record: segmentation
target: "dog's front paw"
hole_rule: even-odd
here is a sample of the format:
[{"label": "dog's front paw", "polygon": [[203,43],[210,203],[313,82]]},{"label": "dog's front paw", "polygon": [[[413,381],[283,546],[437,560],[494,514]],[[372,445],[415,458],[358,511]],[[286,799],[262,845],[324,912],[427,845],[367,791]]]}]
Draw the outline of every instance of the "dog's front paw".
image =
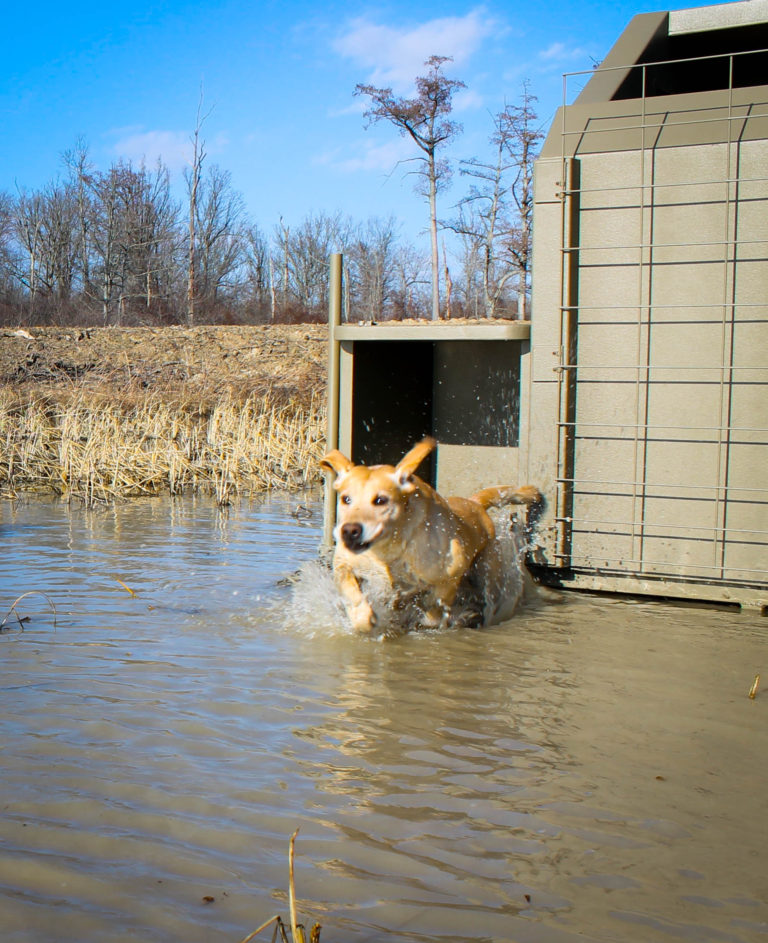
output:
[{"label": "dog's front paw", "polygon": [[359,603],[348,608],[348,614],[353,628],[360,633],[370,633],[375,627],[378,621],[376,615],[368,602],[364,600]]},{"label": "dog's front paw", "polygon": [[430,629],[437,628],[444,628],[449,624],[450,616],[450,609],[438,603],[423,612],[422,625],[426,628]]}]

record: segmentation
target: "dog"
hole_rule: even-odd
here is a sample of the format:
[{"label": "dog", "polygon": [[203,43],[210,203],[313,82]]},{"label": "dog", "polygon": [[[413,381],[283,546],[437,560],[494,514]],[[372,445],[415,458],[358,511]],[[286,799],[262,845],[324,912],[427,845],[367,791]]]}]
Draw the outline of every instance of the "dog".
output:
[{"label": "dog", "polygon": [[485,622],[491,619],[503,576],[494,525],[487,509],[510,504],[540,506],[543,498],[535,486],[485,488],[469,498],[443,497],[413,473],[438,443],[427,437],[412,448],[397,465],[358,466],[336,449],[321,458],[321,468],[336,475],[333,485],[338,494],[333,565],[335,581],[353,629],[370,634],[380,622],[372,600],[388,593],[395,609],[415,600],[423,615],[419,622],[428,628],[446,625],[461,589],[471,583],[482,588]]}]

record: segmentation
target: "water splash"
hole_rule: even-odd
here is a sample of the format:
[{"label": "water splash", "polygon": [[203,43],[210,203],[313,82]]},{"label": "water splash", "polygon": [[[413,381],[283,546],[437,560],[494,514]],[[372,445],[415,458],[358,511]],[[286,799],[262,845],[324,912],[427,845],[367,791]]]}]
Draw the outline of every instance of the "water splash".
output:
[{"label": "water splash", "polygon": [[[475,628],[497,624],[512,617],[521,603],[529,594],[532,583],[525,567],[524,558],[528,545],[524,516],[509,513],[509,509],[491,511],[497,534],[493,550],[497,560],[495,579],[487,568],[478,568],[473,580],[465,582],[447,620],[437,629],[425,629],[424,611],[417,596],[396,599],[389,587],[366,586],[366,594],[377,615],[378,623],[372,637],[379,638],[398,636],[415,629],[433,631],[466,627]],[[275,604],[273,614],[284,628],[308,637],[357,634],[351,627],[333,579],[332,570],[327,560],[317,559],[305,563],[291,579],[288,599],[282,598]]]},{"label": "water splash", "polygon": [[348,620],[340,597],[335,585],[331,568],[323,559],[318,558],[304,563],[291,579],[288,597],[275,602],[272,614],[284,628],[308,637],[355,634]]}]

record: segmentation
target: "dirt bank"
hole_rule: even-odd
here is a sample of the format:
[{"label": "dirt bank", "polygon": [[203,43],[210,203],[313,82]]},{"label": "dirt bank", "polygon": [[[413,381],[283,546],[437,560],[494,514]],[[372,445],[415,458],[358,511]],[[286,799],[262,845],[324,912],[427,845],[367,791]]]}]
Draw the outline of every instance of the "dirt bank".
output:
[{"label": "dirt bank", "polygon": [[167,396],[175,401],[187,397],[211,404],[227,393],[239,398],[268,392],[277,403],[304,402],[324,391],[327,353],[327,328],[322,325],[269,325],[261,326],[216,326],[152,328],[102,328],[80,329],[38,328],[0,331],[0,388],[11,389],[24,400],[46,395],[62,401],[90,390],[108,398],[122,399],[129,390],[143,395]]},{"label": "dirt bank", "polygon": [[235,495],[277,487],[300,488],[319,480],[317,461],[324,447],[327,329],[319,325],[185,328],[25,329],[0,331],[0,495],[13,498],[26,491],[47,491],[94,504],[129,496],[202,491],[215,494],[225,504]]}]

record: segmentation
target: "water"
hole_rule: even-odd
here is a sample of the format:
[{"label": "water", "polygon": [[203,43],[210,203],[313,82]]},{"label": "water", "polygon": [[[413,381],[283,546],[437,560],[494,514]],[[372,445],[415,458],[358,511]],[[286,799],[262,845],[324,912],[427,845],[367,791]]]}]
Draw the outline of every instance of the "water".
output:
[{"label": "water", "polygon": [[[275,913],[288,917],[288,842],[296,827],[296,885],[300,915],[323,925],[322,941],[515,941],[535,943],[768,940],[768,736],[768,690],[746,697],[756,672],[767,680],[766,621],[754,615],[582,595],[526,603],[511,622],[489,629],[417,633],[380,641],[356,638],[343,628],[327,573],[314,562],[321,510],[313,499],[277,496],[221,512],[205,500],[137,501],[96,512],[45,501],[0,505],[0,620],[19,594],[34,591],[18,607],[30,620],[0,635],[2,790],[0,826],[0,927],[3,941],[236,942]],[[314,511],[311,520],[293,516],[300,502]],[[302,567],[298,585],[277,585]]]}]

